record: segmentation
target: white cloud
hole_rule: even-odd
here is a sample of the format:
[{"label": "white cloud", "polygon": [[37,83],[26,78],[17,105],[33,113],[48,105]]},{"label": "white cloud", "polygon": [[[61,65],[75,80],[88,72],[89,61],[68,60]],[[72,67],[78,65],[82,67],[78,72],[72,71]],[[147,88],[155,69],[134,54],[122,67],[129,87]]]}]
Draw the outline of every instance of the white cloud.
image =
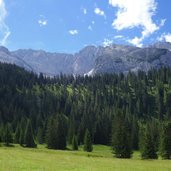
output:
[{"label": "white cloud", "polygon": [[142,47],[143,45],[142,41],[143,41],[144,38],[143,37],[137,38],[139,37],[135,37],[132,39],[128,39],[127,41],[132,44],[138,47]]},{"label": "white cloud", "polygon": [[109,0],[109,4],[113,6],[118,8],[118,10],[116,14],[116,19],[114,19],[113,24],[112,23],[113,28],[119,31],[125,29],[140,28],[142,29],[141,36],[139,37],[136,36],[132,39],[131,39],[127,41],[131,43],[134,45],[141,47],[143,44],[143,40],[148,37],[156,31],[160,29],[160,27],[164,25],[165,21],[166,20],[162,20],[161,22],[162,23],[158,25],[154,23],[152,18],[155,14],[157,8],[157,4],[155,0]]},{"label": "white cloud", "polygon": [[93,30],[91,25],[89,25],[88,28],[88,30],[92,31]]},{"label": "white cloud", "polygon": [[84,14],[86,15],[87,14],[87,10],[88,9],[84,8],[82,9]]},{"label": "white cloud", "polygon": [[171,44],[171,33],[168,34],[164,36],[166,42],[170,42]]},{"label": "white cloud", "polygon": [[166,19],[162,19],[160,25],[160,27],[164,26],[164,25],[166,21]]},{"label": "white cloud", "polygon": [[7,42],[7,40],[11,33],[8,26],[6,25],[5,21],[7,14],[7,12],[5,6],[4,0],[0,0],[0,45],[1,45],[5,46]]},{"label": "white cloud", "polygon": [[7,40],[11,33],[10,31],[7,31],[4,36],[2,40],[0,42],[1,45],[5,46],[7,42]]},{"label": "white cloud", "polygon": [[46,26],[47,24],[47,20],[39,19],[41,20],[38,20],[39,25],[42,26]]},{"label": "white cloud", "polygon": [[118,35],[114,36],[114,39],[121,39],[125,36],[121,35]]},{"label": "white cloud", "polygon": [[40,27],[45,26],[48,24],[48,21],[44,15],[40,15],[40,19],[38,21],[38,25],[39,23]]},{"label": "white cloud", "polygon": [[69,30],[69,34],[73,35],[77,35],[78,34],[78,30],[74,29],[75,30]]},{"label": "white cloud", "polygon": [[97,16],[98,15],[106,17],[104,11],[99,8],[95,8],[94,12]]},{"label": "white cloud", "polygon": [[171,43],[171,33],[165,33],[161,35],[158,39],[158,41],[162,41],[169,42]]},{"label": "white cloud", "polygon": [[92,31],[93,30],[93,26],[95,23],[95,21],[91,21],[91,23],[88,27],[88,30]]},{"label": "white cloud", "polygon": [[113,44],[113,40],[105,39],[104,39],[103,43],[102,43],[104,47],[105,47],[109,46]]}]

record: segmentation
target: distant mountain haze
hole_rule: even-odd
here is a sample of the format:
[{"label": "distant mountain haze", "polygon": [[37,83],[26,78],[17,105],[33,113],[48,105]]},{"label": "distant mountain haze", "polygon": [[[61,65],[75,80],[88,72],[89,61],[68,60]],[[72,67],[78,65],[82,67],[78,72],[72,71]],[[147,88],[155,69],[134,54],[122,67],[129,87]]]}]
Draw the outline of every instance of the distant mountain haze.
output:
[{"label": "distant mountain haze", "polygon": [[152,68],[159,68],[163,66],[171,67],[171,43],[163,42],[159,42],[155,44],[145,48],[140,48],[132,46],[124,45],[120,45],[114,44],[110,46],[104,47],[100,46],[98,47],[92,46],[88,46],[84,48],[77,53],[73,54],[61,53],[51,53],[43,51],[44,50],[21,49],[14,51],[10,51],[6,48],[2,46],[0,48],[0,62],[5,63],[11,63],[24,68],[27,70],[32,71],[36,73],[42,73],[48,76],[53,76],[57,75],[61,73],[65,74],[84,75],[91,75],[105,73],[116,73],[123,72],[136,71],[140,70],[147,71]]}]

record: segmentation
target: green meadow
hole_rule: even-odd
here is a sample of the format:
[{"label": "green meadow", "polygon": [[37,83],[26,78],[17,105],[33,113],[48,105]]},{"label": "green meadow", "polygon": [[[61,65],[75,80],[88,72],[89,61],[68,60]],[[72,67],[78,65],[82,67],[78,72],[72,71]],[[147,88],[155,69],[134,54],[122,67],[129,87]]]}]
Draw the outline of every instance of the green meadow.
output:
[{"label": "green meadow", "polygon": [[134,152],[132,159],[118,159],[114,158],[112,153],[110,147],[106,146],[102,146],[100,145],[94,146],[94,151],[91,153],[83,152],[81,147],[79,151],[72,151],[68,150],[64,151],[51,150],[47,149],[43,146],[40,146],[36,149],[23,148],[17,145],[14,147],[6,147],[0,146],[0,171],[171,171],[171,161],[158,159],[159,160],[141,160],[139,152]]}]

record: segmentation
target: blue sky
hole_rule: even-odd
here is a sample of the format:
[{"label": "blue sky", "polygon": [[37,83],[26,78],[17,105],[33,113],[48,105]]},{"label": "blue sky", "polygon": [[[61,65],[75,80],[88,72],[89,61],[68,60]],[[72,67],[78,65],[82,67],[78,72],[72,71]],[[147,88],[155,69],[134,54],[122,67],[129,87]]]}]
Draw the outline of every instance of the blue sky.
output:
[{"label": "blue sky", "polygon": [[101,45],[106,46],[112,43],[129,44],[141,47],[159,41],[167,41],[171,42],[171,18],[170,14],[171,0],[100,0],[102,1],[96,0],[0,0],[0,44],[5,46],[12,50],[23,48],[43,49],[47,51],[55,52],[64,52],[73,53],[78,51],[87,45]]}]

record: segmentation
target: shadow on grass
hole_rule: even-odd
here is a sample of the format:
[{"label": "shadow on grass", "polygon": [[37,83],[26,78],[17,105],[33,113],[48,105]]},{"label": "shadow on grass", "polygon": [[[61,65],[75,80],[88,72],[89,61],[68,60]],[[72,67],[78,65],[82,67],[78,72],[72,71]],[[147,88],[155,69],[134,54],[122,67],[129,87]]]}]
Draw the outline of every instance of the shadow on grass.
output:
[{"label": "shadow on grass", "polygon": [[7,144],[9,145],[6,144],[1,145],[4,147],[8,147],[13,148],[16,146],[12,144]]}]

